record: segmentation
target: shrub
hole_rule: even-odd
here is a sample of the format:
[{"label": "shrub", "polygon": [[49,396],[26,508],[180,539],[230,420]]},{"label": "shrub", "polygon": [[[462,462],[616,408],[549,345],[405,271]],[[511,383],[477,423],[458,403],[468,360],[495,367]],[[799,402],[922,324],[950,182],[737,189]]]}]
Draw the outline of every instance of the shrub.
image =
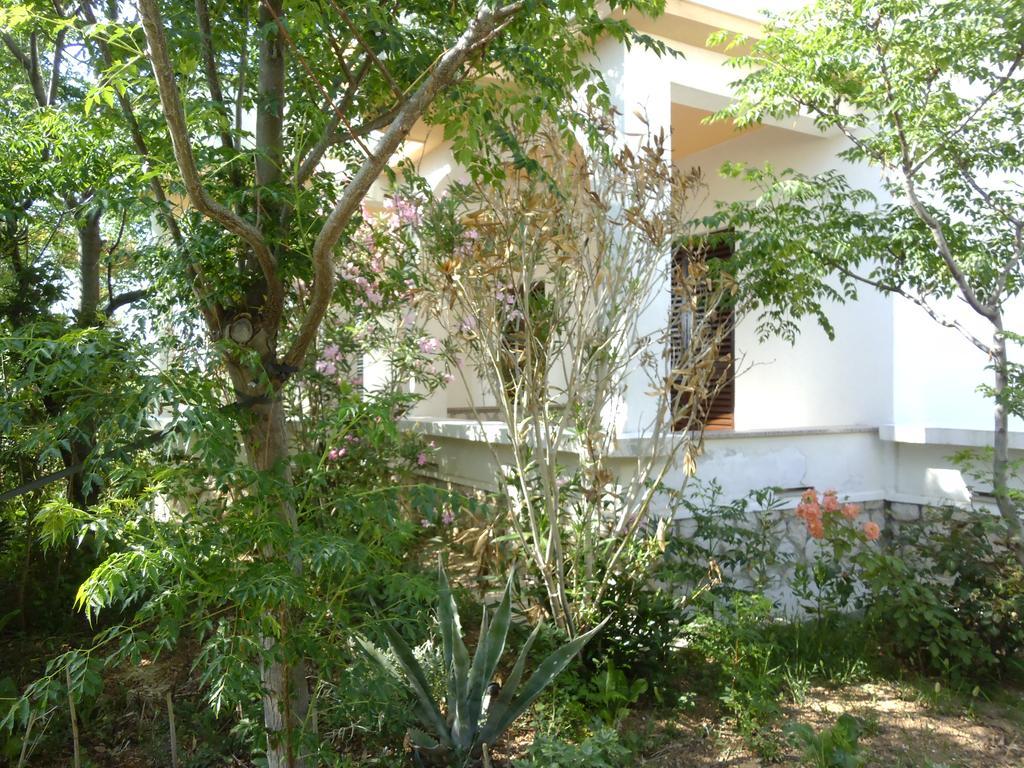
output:
[{"label": "shrub", "polygon": [[786,729],[791,741],[802,749],[801,762],[805,765],[815,768],[860,768],[866,760],[859,744],[862,727],[858,719],[848,714],[842,714],[834,725],[816,733],[813,728],[807,724],[797,723],[790,724]]},{"label": "shrub", "polygon": [[675,559],[678,583],[689,589],[696,589],[708,572],[709,564],[714,563],[721,569],[722,578],[716,589],[717,593],[727,595],[737,590],[758,592],[767,590],[778,581],[781,570],[790,560],[780,548],[783,532],[780,511],[781,503],[772,488],[760,489],[726,504],[722,499],[722,488],[717,482],[702,484],[694,482],[689,485],[685,494],[668,491],[674,518],[691,519],[696,527],[691,537],[675,537],[668,542],[668,554]]},{"label": "shrub", "polygon": [[630,750],[621,744],[617,733],[613,728],[602,727],[578,744],[571,744],[542,734],[537,736],[529,752],[529,759],[514,762],[515,768],[622,768],[632,764]]},{"label": "shrub", "polygon": [[600,618],[606,622],[604,628],[584,651],[586,663],[593,670],[611,665],[634,680],[645,679],[655,688],[672,684],[675,678],[672,660],[685,627],[687,598],[692,590],[682,591],[674,571],[675,567],[656,538],[649,537],[633,543],[621,569],[607,580],[608,587],[600,605]]},{"label": "shrub", "polygon": [[923,525],[904,526],[886,551],[868,553],[863,560],[863,576],[869,589],[865,611],[875,639],[886,652],[925,671],[942,674],[952,679],[982,679],[996,676],[1017,658],[1024,644],[1024,572],[1002,545],[1008,534],[1001,520],[981,511],[965,515],[961,510],[946,508],[931,511]]},{"label": "shrub", "polygon": [[771,728],[780,715],[778,701],[783,685],[783,676],[773,658],[774,642],[770,629],[773,623],[771,602],[765,596],[737,593],[727,602],[708,612],[698,615],[688,629],[690,645],[707,661],[716,666],[719,699],[735,721],[736,728],[748,747],[767,759],[773,759],[779,755],[779,743]]}]

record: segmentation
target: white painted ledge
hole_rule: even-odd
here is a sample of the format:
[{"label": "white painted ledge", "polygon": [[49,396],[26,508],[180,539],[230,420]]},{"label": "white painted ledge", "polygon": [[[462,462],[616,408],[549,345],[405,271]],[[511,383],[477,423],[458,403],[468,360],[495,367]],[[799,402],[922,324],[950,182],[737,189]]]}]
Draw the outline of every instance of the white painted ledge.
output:
[{"label": "white painted ledge", "polygon": [[[992,446],[993,434],[991,430],[964,429],[929,427],[910,425],[882,425],[878,430],[880,439],[887,442],[909,444],[983,448]],[[1009,448],[1017,450],[1024,450],[1024,432],[1012,431],[1009,434]]]},{"label": "white painted ledge", "polygon": [[[400,427],[429,436],[506,446],[509,442],[508,426],[502,421],[482,421],[441,417],[407,417],[399,422]],[[798,437],[831,436],[849,434],[877,435],[877,428],[863,425],[853,425],[823,428],[800,428],[744,431],[726,430],[707,432],[704,436],[706,441],[717,441]],[[648,455],[655,447],[655,441],[641,433],[629,433],[619,436],[611,456],[618,458],[634,458]],[[662,441],[661,445],[670,451],[673,442],[692,438],[692,435],[677,434]],[[567,441],[565,450],[571,453],[574,449],[573,441]]]}]

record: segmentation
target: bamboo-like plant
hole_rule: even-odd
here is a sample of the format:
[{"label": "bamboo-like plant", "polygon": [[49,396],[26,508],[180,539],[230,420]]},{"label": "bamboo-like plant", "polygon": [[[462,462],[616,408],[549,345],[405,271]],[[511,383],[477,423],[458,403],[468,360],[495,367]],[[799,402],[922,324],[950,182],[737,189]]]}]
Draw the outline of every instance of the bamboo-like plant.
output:
[{"label": "bamboo-like plant", "polygon": [[455,766],[459,768],[480,764],[488,750],[579,652],[603,624],[563,645],[543,660],[520,688],[531,648],[541,628],[539,623],[525,643],[503,686],[492,696],[491,686],[503,655],[511,622],[511,575],[493,616],[484,608],[477,648],[471,660],[463,640],[459,614],[443,565],[439,567],[440,597],[438,615],[442,639],[444,669],[447,686],[446,705],[443,711],[435,700],[427,676],[410,647],[396,630],[385,623],[383,628],[398,666],[379,648],[365,638],[358,638],[365,651],[387,671],[407,683],[417,702],[417,713],[426,730],[410,729],[409,740],[416,764],[426,766]]},{"label": "bamboo-like plant", "polygon": [[[557,626],[571,636],[593,624],[615,574],[628,570],[632,542],[650,526],[662,486],[670,479],[678,486],[694,471],[711,402],[737,369],[726,340],[745,309],[734,301],[735,280],[709,257],[708,236],[678,241],[705,189],[699,170],[684,171],[672,164],[665,135],[652,133],[619,147],[612,116],[593,114],[594,130],[606,136],[607,152],[569,145],[554,125],[520,138],[528,153],[522,169],[512,167],[498,182],[454,186],[427,208],[421,232],[426,291],[422,309],[447,333],[453,369],[478,420],[485,421],[483,398],[492,398],[506,427],[501,440],[488,442],[502,514]],[[642,433],[642,447],[628,465],[622,461],[620,437]],[[628,391],[650,394],[641,410],[626,408]],[[686,259],[675,256],[685,244]]]}]

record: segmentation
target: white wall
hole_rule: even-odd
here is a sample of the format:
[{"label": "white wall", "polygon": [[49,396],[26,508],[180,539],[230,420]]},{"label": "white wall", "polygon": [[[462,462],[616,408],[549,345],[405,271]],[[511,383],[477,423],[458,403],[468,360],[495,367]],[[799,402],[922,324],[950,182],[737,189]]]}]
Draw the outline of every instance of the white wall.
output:
[{"label": "white wall", "polygon": [[[802,321],[795,345],[778,338],[758,339],[756,315],[743,319],[737,329],[736,346],[745,371],[736,381],[736,427],[737,431],[788,428],[886,424],[892,420],[893,315],[891,301],[871,288],[860,290],[860,301],[829,305],[827,312],[836,334],[834,343],[812,318]],[[723,177],[717,172],[725,161],[737,161],[759,166],[769,163],[780,169],[789,168],[812,174],[836,166],[835,154],[843,148],[843,141],[766,126],[677,161],[683,168],[700,167],[704,172],[708,188],[706,201],[696,210],[698,216],[712,211],[715,203],[751,198],[755,192],[743,181]],[[845,166],[852,183],[879,190],[879,179],[868,169]]]}]

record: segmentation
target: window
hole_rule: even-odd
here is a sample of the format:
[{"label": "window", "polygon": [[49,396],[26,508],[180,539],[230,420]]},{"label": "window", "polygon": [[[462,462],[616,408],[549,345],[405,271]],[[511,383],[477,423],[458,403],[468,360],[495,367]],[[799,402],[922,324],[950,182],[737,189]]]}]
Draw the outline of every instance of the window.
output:
[{"label": "window", "polygon": [[[691,267],[698,259],[702,262],[731,258],[731,245],[721,242],[708,246],[702,244],[699,257],[693,247],[681,248],[674,254],[672,276],[672,292],[670,325],[670,352],[673,372],[688,369],[695,354],[694,344],[718,345],[709,379],[699,388],[708,391],[698,404],[695,414],[691,414],[692,386],[683,378],[684,374],[676,374],[672,386],[673,399],[673,429],[684,430],[702,422],[707,430],[734,430],[735,396],[734,370],[735,348],[734,315],[729,308],[706,308],[710,298],[710,288],[701,288],[701,281],[691,279]],[[695,323],[695,313],[704,313],[705,323]],[[688,301],[691,292],[696,293],[695,302]],[[694,338],[694,333],[699,330],[699,338]]]}]

